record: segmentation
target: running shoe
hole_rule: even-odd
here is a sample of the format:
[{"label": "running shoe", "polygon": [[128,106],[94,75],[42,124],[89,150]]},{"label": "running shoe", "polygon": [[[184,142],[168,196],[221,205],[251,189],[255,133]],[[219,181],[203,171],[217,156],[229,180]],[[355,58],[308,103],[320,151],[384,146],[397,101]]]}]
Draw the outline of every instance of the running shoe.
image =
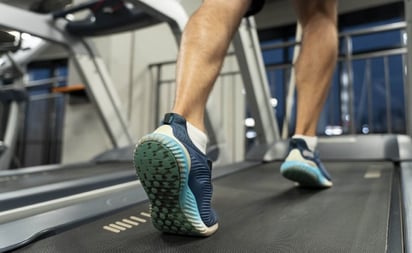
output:
[{"label": "running shoe", "polygon": [[286,178],[293,181],[297,182],[300,186],[304,187],[317,188],[327,188],[333,186],[331,177],[321,162],[319,158],[319,154],[317,151],[313,152],[307,146],[306,142],[302,139],[295,138],[290,140],[289,153],[285,160],[282,164],[280,170],[282,175]]},{"label": "running shoe", "polygon": [[137,174],[149,199],[151,206],[151,216],[153,225],[159,230],[167,233],[200,236],[208,236],[214,233],[218,227],[217,217],[211,206],[212,192],[211,174],[212,168],[212,163],[191,141],[187,131],[186,120],[178,114],[168,113],[163,120],[163,124],[152,133],[141,138],[136,146],[134,154],[134,162]]}]

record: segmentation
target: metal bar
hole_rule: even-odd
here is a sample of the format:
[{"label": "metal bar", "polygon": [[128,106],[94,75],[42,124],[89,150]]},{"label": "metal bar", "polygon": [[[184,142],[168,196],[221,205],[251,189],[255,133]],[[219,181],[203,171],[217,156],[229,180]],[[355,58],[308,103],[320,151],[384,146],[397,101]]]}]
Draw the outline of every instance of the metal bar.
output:
[{"label": "metal bar", "polygon": [[176,82],[176,80],[174,79],[165,79],[167,80],[162,80],[158,82],[159,85],[168,84],[172,84]]},{"label": "metal bar", "polygon": [[390,75],[389,64],[388,60],[388,56],[386,56],[383,58],[384,64],[384,80],[385,90],[386,110],[387,133],[392,133],[392,114],[391,110],[392,104],[391,98],[391,94]]},{"label": "metal bar", "polygon": [[95,105],[103,124],[114,147],[119,147],[131,145],[133,142],[125,120],[123,115],[121,112],[119,99],[117,93],[113,88],[112,81],[104,64],[102,59],[91,53],[90,55],[85,55],[75,54],[73,57],[74,62],[80,76],[84,81],[89,96]]},{"label": "metal bar", "polygon": [[[406,54],[407,52],[407,48],[405,47],[399,47],[401,48],[383,50],[375,52],[362,53],[358,54],[352,54],[351,59],[354,60],[358,60],[370,58],[376,58],[385,56],[398,55]],[[292,63],[284,63],[280,64],[275,64],[267,65],[265,66],[268,71],[289,68],[292,66]],[[341,62],[347,60],[347,57],[345,53],[345,56],[340,56],[337,60]]]},{"label": "metal bar", "polygon": [[[405,6],[404,8],[405,12],[406,30],[407,38],[407,47],[409,53],[407,59],[407,81],[405,87],[405,91],[404,89],[406,101],[406,106],[405,110],[406,114],[407,130],[407,134],[411,136],[412,134],[412,115],[411,117],[412,111],[412,73],[411,75],[412,67],[412,59],[411,55],[412,49],[412,0],[404,0]],[[412,248],[409,248],[410,252],[412,252]]]},{"label": "metal bar", "polygon": [[404,97],[405,97],[403,105],[405,112],[405,114],[406,132],[408,135],[408,118],[410,117],[408,113],[408,109],[409,101],[408,102],[406,91],[407,93],[408,87],[407,89],[408,81],[407,66],[408,56],[406,55],[402,55],[402,62],[403,70],[402,68],[403,78],[403,89]]},{"label": "metal bar", "polygon": [[289,42],[285,42],[273,44],[269,44],[261,46],[262,51],[266,51],[270,50],[281,49],[286,47],[290,47],[292,46],[294,47],[300,45],[300,40],[301,39]]},{"label": "metal bar", "polygon": [[[398,22],[394,23],[368,28],[345,32],[339,34],[339,37],[344,38],[348,36],[351,37],[362,35],[366,35],[369,34],[382,32],[395,30],[400,29],[402,29],[406,27],[406,22]],[[300,44],[300,40],[296,40],[294,41],[293,41],[269,44],[261,46],[263,52],[264,51],[278,49],[288,47],[295,46]]]},{"label": "metal bar", "polygon": [[157,67],[157,72],[155,84],[155,102],[156,100],[155,107],[155,111],[154,116],[155,114],[154,123],[155,127],[159,125],[159,120],[158,122],[159,117],[162,117],[158,114],[160,114],[160,107],[159,103],[160,97],[160,84],[161,86],[162,66],[160,65],[158,66]]},{"label": "metal bar", "polygon": [[[286,94],[285,109],[285,117],[283,122],[282,135],[282,139],[287,139],[289,135],[289,124],[292,117],[292,110],[294,102],[294,96],[296,88],[296,77],[295,70],[294,66],[297,60],[301,50],[300,45],[296,44],[294,47],[293,54],[293,58],[291,67],[289,68],[290,70],[289,80]],[[298,22],[296,26],[296,33],[295,37],[298,42],[302,39],[303,33],[301,24]]]},{"label": "metal bar", "polygon": [[169,60],[171,61],[166,61],[154,63],[148,65],[149,70],[150,69],[158,67],[158,65],[163,65],[161,66],[170,65],[174,65],[176,64],[176,60]]},{"label": "metal bar", "polygon": [[31,88],[33,87],[46,85],[55,86],[54,84],[55,84],[62,81],[67,81],[67,77],[66,76],[62,76],[60,77],[56,77],[44,79],[38,80],[30,81],[26,84],[25,85],[26,88]]},{"label": "metal bar", "polygon": [[[407,52],[407,48],[405,47],[399,47],[401,48],[383,50],[375,52],[362,53],[358,54],[353,54],[351,58],[353,60],[359,60],[369,58],[376,58],[385,56],[398,55],[406,54]],[[293,63],[283,63],[281,64],[275,64],[265,65],[266,70],[269,71],[273,70],[286,69],[291,67]],[[158,66],[159,65],[165,66],[168,65],[176,64],[176,61],[164,61],[166,62],[162,62],[154,64],[150,64],[148,68],[153,68]],[[344,61],[346,60],[346,56],[340,56],[338,60],[339,61]],[[162,82],[172,82],[171,78],[170,80],[162,80]],[[228,74],[232,74],[232,72],[227,72]],[[225,75],[225,73],[221,73],[220,75]]]},{"label": "metal bar", "polygon": [[[374,52],[365,53],[357,54],[352,55],[351,58],[352,60],[356,60],[370,58],[374,58],[392,55],[396,55],[405,54],[408,52],[407,48],[402,47],[402,48],[393,49],[385,50]],[[340,62],[341,61],[345,59],[345,57],[339,57]]]},{"label": "metal bar", "polygon": [[136,43],[136,33],[132,31],[131,36],[131,40],[130,42],[131,46],[129,60],[130,64],[129,69],[129,74],[128,97],[128,106],[127,104],[128,112],[128,121],[130,122],[132,118],[133,112],[133,97],[135,84],[134,79],[135,59],[135,55],[136,49],[135,51]]},{"label": "metal bar", "polygon": [[20,127],[20,115],[22,111],[22,105],[18,104],[18,103],[14,101],[10,103],[8,115],[7,125],[5,130],[3,143],[6,147],[6,150],[1,154],[0,159],[0,170],[6,170],[10,168],[10,164],[13,156],[17,141],[18,132]]},{"label": "metal bar", "polygon": [[[368,98],[367,94],[367,90],[368,76],[366,69],[366,60],[365,63],[365,68],[363,74],[363,80],[361,84],[361,89],[359,97],[359,103],[358,110],[359,112],[367,111]],[[362,114],[360,113],[357,116],[356,121],[361,123],[362,124],[364,123],[362,120]]]},{"label": "metal bar", "polygon": [[274,70],[283,69],[291,68],[292,67],[292,63],[285,63],[283,64],[274,64],[265,66],[266,68],[266,70],[270,71]]},{"label": "metal bar", "polygon": [[[148,67],[150,69],[156,67],[158,66],[156,65],[164,65],[162,66],[169,65],[174,65],[176,64],[176,60],[168,60],[170,61],[165,61],[153,63],[149,64]],[[232,56],[236,56],[235,53],[236,52],[228,52],[226,55],[226,57]]]},{"label": "metal bar", "polygon": [[45,93],[47,94],[43,94],[30,96],[29,100],[32,101],[37,101],[50,99],[57,98],[63,95],[59,93]]},{"label": "metal bar", "polygon": [[255,127],[257,134],[257,145],[248,155],[250,159],[257,159],[261,160],[269,148],[275,141],[279,140],[279,132],[278,127],[270,101],[270,93],[260,48],[257,36],[255,20],[253,18],[243,19],[241,26],[234,37],[233,43],[246,92],[246,96],[251,113],[255,120]]},{"label": "metal bar", "polygon": [[373,121],[373,98],[372,94],[373,90],[372,87],[371,68],[371,64],[370,59],[367,59],[365,65],[366,79],[365,83],[367,92],[367,102],[368,122],[368,126],[369,130],[373,132],[374,128]]},{"label": "metal bar", "polygon": [[346,54],[346,78],[347,84],[346,82],[345,88],[348,96],[347,103],[348,114],[344,115],[343,123],[344,122],[349,123],[349,129],[348,129],[350,134],[355,134],[356,132],[356,128],[354,106],[354,100],[353,77],[352,54],[352,40],[348,35],[346,38],[345,36]]},{"label": "metal bar", "polygon": [[[0,171],[0,178],[3,177],[10,177],[17,176],[15,177],[22,176],[30,176],[30,174],[41,173],[47,173],[55,171],[53,170],[58,170],[64,168],[70,168],[74,165],[67,165],[55,164],[51,164],[49,165],[42,165],[23,168],[19,168],[18,170],[14,170]],[[81,166],[79,167],[85,166],[89,166],[90,164],[89,162],[85,162],[83,163],[76,163],[76,166]]]},{"label": "metal bar", "polygon": [[403,237],[404,247],[405,253],[412,253],[412,239],[411,241],[412,235],[412,184],[410,183],[412,179],[412,163],[408,162],[409,163],[401,163],[401,183],[402,201],[403,205],[402,206],[403,210],[402,214],[403,226]]},{"label": "metal bar", "polygon": [[348,36],[352,37],[356,36],[369,34],[382,32],[400,29],[405,28],[406,24],[406,22],[397,22],[395,23],[394,23],[383,25],[373,27],[362,29],[352,31],[344,32],[339,34],[339,37],[344,37]]},{"label": "metal bar", "polygon": [[[50,160],[51,158],[51,152],[50,152],[52,148],[52,136],[54,136],[54,129],[55,121],[53,116],[53,112],[55,109],[55,105],[54,101],[58,98],[57,97],[53,99],[47,99],[41,102],[41,103],[46,105],[45,108],[43,106],[43,111],[45,119],[43,123],[42,136],[41,141],[43,142],[41,146],[42,155],[41,164],[54,163],[54,162]],[[62,93],[58,95],[62,96]]]},{"label": "metal bar", "polygon": [[[239,71],[229,71],[227,72],[221,72],[219,75],[219,77],[232,76],[236,75],[240,75],[242,73]],[[174,79],[163,79],[165,80],[160,80],[158,83],[159,85],[164,84],[172,84],[176,82],[176,80]],[[162,66],[164,66],[163,64]]]},{"label": "metal bar", "polygon": [[182,5],[179,1],[173,0],[130,0],[130,2],[140,9],[158,19],[162,21],[167,23],[170,27],[174,35],[177,42],[179,43],[181,38],[182,33],[188,21],[189,17]]},{"label": "metal bar", "polygon": [[66,21],[56,22],[51,15],[44,15],[38,14],[21,9],[16,7],[11,6],[7,4],[0,3],[0,8],[1,12],[0,19],[0,26],[12,30],[16,30],[27,33],[34,36],[39,37],[45,40],[53,42],[61,45],[70,50],[70,45],[73,45],[79,43],[79,40],[75,38],[64,32],[64,26],[66,23]]}]

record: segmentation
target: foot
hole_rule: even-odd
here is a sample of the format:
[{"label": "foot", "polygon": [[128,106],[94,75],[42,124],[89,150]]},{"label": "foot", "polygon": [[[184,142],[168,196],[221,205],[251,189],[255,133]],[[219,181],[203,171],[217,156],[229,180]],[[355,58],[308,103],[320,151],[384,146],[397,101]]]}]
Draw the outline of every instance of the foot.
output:
[{"label": "foot", "polygon": [[214,211],[211,207],[212,190],[211,175],[211,162],[191,141],[186,129],[186,120],[178,114],[169,113],[165,115],[164,123],[156,131],[143,137],[137,144],[134,154],[134,161],[138,176],[148,197],[151,204],[151,215],[154,226],[161,231],[175,234],[205,236],[213,234],[218,228],[217,218]]},{"label": "foot", "polygon": [[285,160],[282,164],[280,170],[282,175],[286,178],[293,181],[297,182],[300,186],[304,187],[321,188],[327,188],[332,186],[332,180],[329,174],[326,169],[320,161],[318,152],[312,152],[307,146],[306,142],[302,139],[291,139],[290,142],[289,153]]}]

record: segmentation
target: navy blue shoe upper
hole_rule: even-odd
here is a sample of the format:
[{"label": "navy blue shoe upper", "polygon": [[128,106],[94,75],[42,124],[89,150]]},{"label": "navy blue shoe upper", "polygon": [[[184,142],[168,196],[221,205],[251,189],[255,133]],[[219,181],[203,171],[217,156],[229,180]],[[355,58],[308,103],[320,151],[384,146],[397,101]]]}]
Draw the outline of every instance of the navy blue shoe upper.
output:
[{"label": "navy blue shoe upper", "polygon": [[332,180],[330,175],[320,160],[318,151],[311,151],[308,147],[305,141],[305,140],[297,138],[292,138],[289,143],[289,152],[293,149],[298,149],[303,157],[308,160],[310,160],[314,162],[317,166],[321,172],[327,179],[331,181]]},{"label": "navy blue shoe upper", "polygon": [[193,144],[187,132],[186,121],[182,116],[174,113],[167,113],[164,118],[163,123],[172,126],[174,136],[184,145],[190,155],[191,165],[188,184],[196,199],[199,212],[203,222],[207,226],[211,226],[217,223],[217,217],[214,211],[211,207],[212,193],[213,189],[211,181],[212,162]]}]

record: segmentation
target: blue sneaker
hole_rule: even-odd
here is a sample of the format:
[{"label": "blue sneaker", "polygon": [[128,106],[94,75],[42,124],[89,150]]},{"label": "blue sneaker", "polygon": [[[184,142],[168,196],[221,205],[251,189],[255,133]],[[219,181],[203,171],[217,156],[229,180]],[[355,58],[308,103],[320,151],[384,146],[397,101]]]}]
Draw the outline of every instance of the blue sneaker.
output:
[{"label": "blue sneaker", "polygon": [[187,132],[186,120],[178,114],[169,113],[165,115],[163,124],[152,133],[140,138],[134,153],[134,161],[138,176],[151,203],[151,215],[153,224],[158,230],[169,233],[187,235],[208,236],[214,233],[218,228],[217,217],[211,206],[212,192],[211,173],[212,167],[211,161],[192,143]]},{"label": "blue sneaker", "polygon": [[302,187],[325,188],[333,186],[331,177],[321,162],[319,158],[318,152],[313,152],[308,149],[306,142],[302,139],[290,139],[289,153],[285,160],[282,164],[280,170],[282,175],[286,178],[296,182]]}]

